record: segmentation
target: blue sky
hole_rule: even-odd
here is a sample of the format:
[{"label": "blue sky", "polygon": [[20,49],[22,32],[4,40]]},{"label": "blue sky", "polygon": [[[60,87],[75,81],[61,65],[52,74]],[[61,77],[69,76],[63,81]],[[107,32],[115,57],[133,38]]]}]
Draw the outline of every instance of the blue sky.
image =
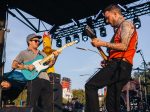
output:
[{"label": "blue sky", "polygon": [[[101,56],[96,53],[89,51],[83,51],[75,48],[78,47],[86,48],[97,51],[97,49],[93,47],[90,43],[90,38],[87,42],[83,42],[81,39],[81,34],[80,36],[80,42],[77,44],[73,46],[67,48],[63,50],[63,51],[58,58],[58,59],[55,65],[56,73],[61,74],[61,77],[69,77],[71,80],[71,85],[72,89],[77,89],[82,88],[83,90],[85,84],[89,77],[93,75],[97,69],[97,68],[101,67],[100,65],[100,61],[102,60]],[[16,55],[22,50],[26,49],[27,48],[26,41],[26,36],[31,33],[33,33],[33,31],[26,26],[15,18],[11,16],[9,16],[8,23],[8,27],[10,30],[6,37],[6,59],[5,68],[4,72],[9,72],[11,69],[11,64]],[[150,38],[150,15],[143,15],[145,16],[140,16],[141,24],[142,24],[141,28],[137,30],[139,35],[139,40],[138,49],[141,49],[144,56],[146,62],[150,62],[150,52],[149,48]],[[136,53],[133,66],[135,68],[140,66],[142,62],[141,54],[137,53]],[[106,26],[107,33],[107,37],[101,37],[102,40],[109,41],[111,38],[113,34],[113,30],[110,26]],[[53,41],[53,49],[58,49],[55,44],[55,41]],[[65,42],[65,38],[62,38],[63,44],[64,46]],[[97,28],[97,34],[99,38],[99,33]],[[38,33],[42,36],[44,34],[42,33]],[[42,44],[39,49],[42,50]],[[80,76],[80,75],[84,75],[85,76]]]}]

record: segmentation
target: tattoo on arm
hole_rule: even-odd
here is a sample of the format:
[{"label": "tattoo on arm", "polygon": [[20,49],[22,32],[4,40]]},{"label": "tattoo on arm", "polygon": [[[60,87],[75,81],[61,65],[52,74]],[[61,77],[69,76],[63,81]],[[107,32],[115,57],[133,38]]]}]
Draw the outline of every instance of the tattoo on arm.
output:
[{"label": "tattoo on arm", "polygon": [[122,24],[121,29],[121,43],[112,43],[106,42],[106,47],[113,49],[125,51],[128,47],[128,43],[129,44],[131,38],[134,31],[134,27],[132,23],[126,21]]},{"label": "tattoo on arm", "polygon": [[123,44],[122,48],[123,46],[125,51],[127,49],[131,38],[134,31],[134,27],[132,23],[126,21],[122,24],[121,31],[121,43]]}]

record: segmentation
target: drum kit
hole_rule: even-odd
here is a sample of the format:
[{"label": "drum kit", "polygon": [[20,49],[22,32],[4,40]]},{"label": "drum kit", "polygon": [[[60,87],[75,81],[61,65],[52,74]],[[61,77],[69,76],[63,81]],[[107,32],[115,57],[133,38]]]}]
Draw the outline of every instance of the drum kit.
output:
[{"label": "drum kit", "polygon": [[[135,79],[130,79],[130,81],[123,87],[121,95],[121,112],[150,112],[150,105],[148,101],[148,97],[147,92],[145,88],[146,88],[147,85],[148,87],[148,83],[145,83],[141,81],[141,75],[139,75],[137,80]],[[138,72],[140,71],[144,71],[143,69],[137,68],[132,70],[138,70]]]}]

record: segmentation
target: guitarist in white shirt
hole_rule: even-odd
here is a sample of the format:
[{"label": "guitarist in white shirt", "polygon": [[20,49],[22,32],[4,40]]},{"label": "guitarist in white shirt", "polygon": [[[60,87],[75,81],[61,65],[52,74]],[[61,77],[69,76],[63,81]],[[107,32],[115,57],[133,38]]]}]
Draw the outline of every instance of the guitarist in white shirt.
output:
[{"label": "guitarist in white shirt", "polygon": [[[33,112],[50,112],[50,110],[51,106],[50,101],[52,98],[50,88],[50,82],[49,77],[45,70],[40,72],[39,72],[38,76],[34,79],[33,80],[29,80],[27,86],[27,102],[28,106],[32,107],[33,108]],[[32,63],[27,65],[24,63],[29,62],[33,60],[37,58],[35,57],[39,57],[43,58],[46,57],[46,54],[38,49],[41,36],[35,34],[31,34],[29,35],[28,35],[26,40],[27,42],[28,47],[27,49],[20,52],[13,61],[12,65],[12,69],[26,70],[33,71],[35,68],[33,64]],[[54,65],[58,56],[60,52],[56,51],[54,52],[53,53],[54,57],[53,58],[51,61],[47,62],[49,66],[50,67]],[[39,101],[39,97],[41,102],[37,102]],[[40,104],[40,106],[38,105],[36,104]],[[26,75],[28,75],[27,73]]]}]

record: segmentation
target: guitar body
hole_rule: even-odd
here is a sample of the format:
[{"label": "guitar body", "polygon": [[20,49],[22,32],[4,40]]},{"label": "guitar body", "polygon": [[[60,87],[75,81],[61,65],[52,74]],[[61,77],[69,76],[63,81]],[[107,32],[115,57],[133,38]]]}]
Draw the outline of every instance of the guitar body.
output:
[{"label": "guitar body", "polygon": [[27,80],[32,80],[36,78],[39,74],[39,73],[43,71],[50,66],[46,65],[45,67],[42,63],[41,65],[40,62],[43,58],[44,57],[40,55],[39,54],[36,58],[31,61],[24,63],[26,65],[32,65],[30,64],[34,65],[35,69],[31,71],[29,70],[24,69],[22,70],[21,71],[26,79]]}]

